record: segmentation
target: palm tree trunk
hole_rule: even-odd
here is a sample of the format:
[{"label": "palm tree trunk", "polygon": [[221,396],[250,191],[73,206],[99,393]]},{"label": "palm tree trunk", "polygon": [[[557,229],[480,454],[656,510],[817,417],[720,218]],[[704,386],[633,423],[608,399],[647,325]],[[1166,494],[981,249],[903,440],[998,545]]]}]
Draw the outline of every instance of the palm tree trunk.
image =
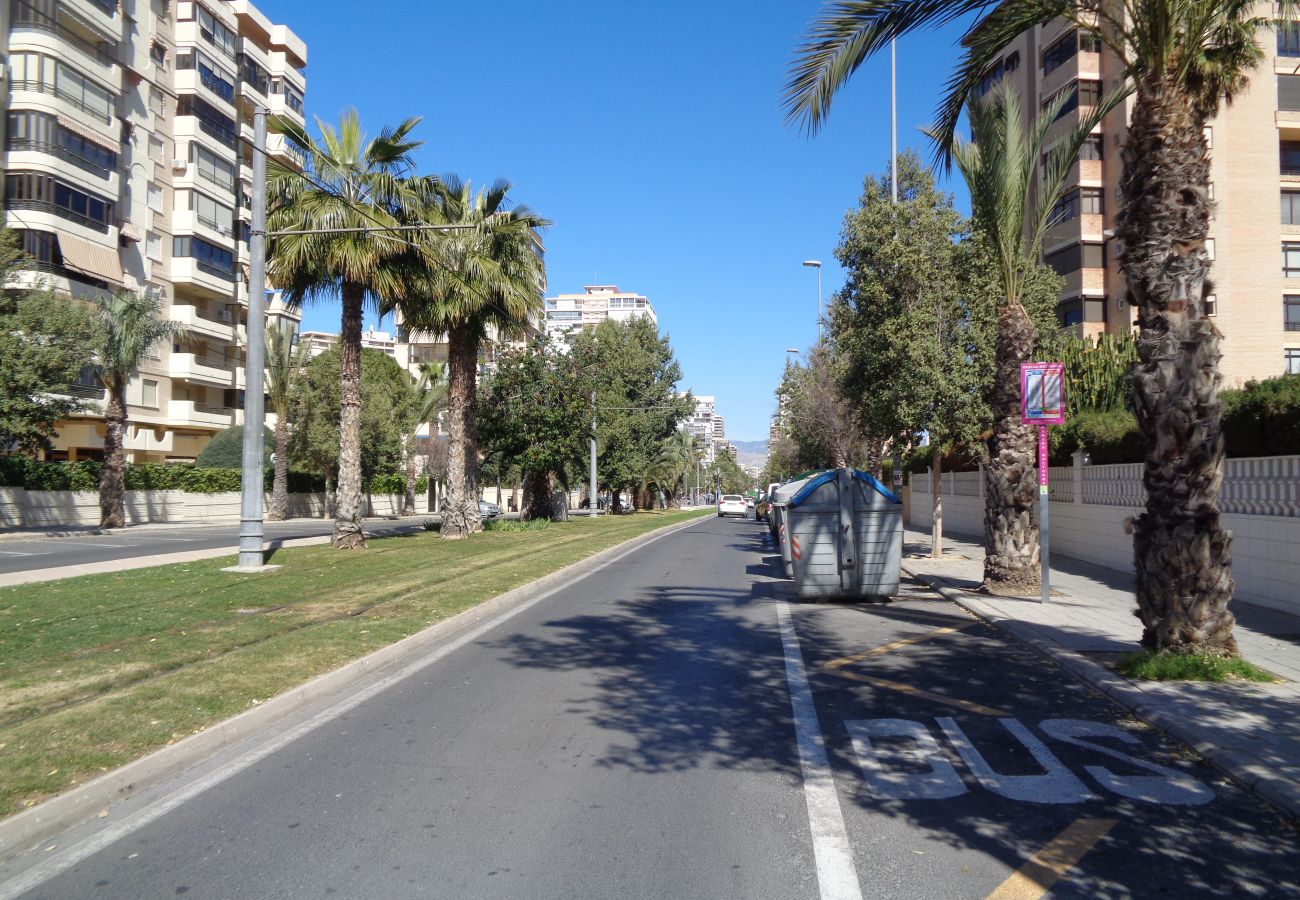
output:
[{"label": "palm tree trunk", "polygon": [[462,325],[448,328],[449,391],[448,396],[448,493],[441,532],[442,538],[455,539],[467,537],[482,530],[478,506],[477,452],[474,422],[478,344],[472,328]]},{"label": "palm tree trunk", "polygon": [[287,478],[289,429],[285,410],[278,411],[274,438],[275,442],[275,456],[273,486],[270,508],[266,518],[271,521],[280,521],[285,519],[287,514]]},{"label": "palm tree trunk", "polygon": [[1204,119],[1173,84],[1151,76],[1138,84],[1138,96],[1124,149],[1121,188],[1124,200],[1116,231],[1130,303],[1138,309],[1138,360],[1130,370],[1132,407],[1146,444],[1144,475],[1147,511],[1133,521],[1137,614],[1144,626],[1142,644],[1150,649],[1237,655],[1233,614],[1227,610],[1234,590],[1230,554],[1231,534],[1221,526],[1218,499],[1224,472],[1224,440],[1221,428],[1219,331],[1203,312],[1210,263],[1205,247],[1210,208],[1207,192],[1209,165],[1203,138]]},{"label": "palm tree trunk", "polygon": [[551,481],[549,472],[529,472],[525,474],[526,484],[525,492],[526,500],[526,507],[523,513],[523,518],[527,520],[538,519],[550,519],[552,514],[551,497]]},{"label": "palm tree trunk", "polygon": [[996,351],[996,370],[993,401],[994,431],[988,443],[990,461],[986,469],[985,548],[984,580],[991,591],[1031,592],[1039,588],[1039,539],[1036,513],[1037,491],[1035,463],[1035,435],[1032,426],[1022,424],[1020,406],[1020,364],[1031,360],[1037,331],[1024,308],[1019,302],[1011,302],[1000,311]]},{"label": "palm tree trunk", "polygon": [[416,479],[415,444],[415,436],[413,432],[407,443],[406,450],[406,476],[405,493],[402,510],[402,516],[412,516],[416,515],[415,492]]},{"label": "palm tree trunk", "polygon": [[322,512],[322,519],[329,519],[332,515],[331,511],[332,505],[331,497],[332,495],[332,474],[331,469],[327,468],[324,475],[324,494]]},{"label": "palm tree trunk", "polygon": [[342,332],[340,342],[341,389],[340,446],[334,528],[332,546],[336,549],[358,549],[366,546],[362,523],[362,492],[360,450],[361,434],[361,337],[364,291],[360,284],[345,282],[342,287]]},{"label": "palm tree trunk", "polygon": [[110,387],[105,413],[106,429],[104,444],[104,462],[101,468],[100,481],[100,501],[101,515],[100,528],[116,528],[125,526],[124,505],[124,468],[125,464],[124,437],[127,421],[125,394],[125,383]]},{"label": "palm tree trunk", "polygon": [[932,521],[932,558],[938,559],[942,557],[943,516],[942,509],[942,454],[938,445],[933,448],[931,460]]}]

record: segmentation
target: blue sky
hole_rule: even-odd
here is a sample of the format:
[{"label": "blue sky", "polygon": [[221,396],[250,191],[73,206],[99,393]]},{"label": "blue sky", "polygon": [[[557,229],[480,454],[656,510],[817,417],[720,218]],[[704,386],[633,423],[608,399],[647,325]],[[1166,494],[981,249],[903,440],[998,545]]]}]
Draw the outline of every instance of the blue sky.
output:
[{"label": "blue sky", "polygon": [[[889,149],[888,57],[870,61],[837,100],[826,128],[813,140],[782,124],[779,97],[795,45],[820,6],[816,0],[670,0],[641,4],[588,0],[531,3],[520,0],[399,0],[371,6],[338,0],[258,0],[271,20],[287,24],[309,44],[307,112],[333,122],[346,106],[355,106],[370,133],[415,114],[425,118],[414,135],[426,142],[416,158],[424,173],[454,172],[479,184],[504,176],[515,184],[513,197],[555,222],[546,234],[549,294],[579,291],[585,283],[613,283],[651,298],[683,369],[681,388],[715,396],[731,440],[765,439],[787,347],[807,348],[816,338],[816,273],[800,261],[822,259],[824,296],[843,284],[833,253],[844,213],[856,204],[864,174],[886,169]],[[957,29],[908,38],[899,44],[899,144],[930,152],[918,128],[928,122],[956,54]],[[305,311],[303,328],[338,331],[338,305],[320,304]]]}]

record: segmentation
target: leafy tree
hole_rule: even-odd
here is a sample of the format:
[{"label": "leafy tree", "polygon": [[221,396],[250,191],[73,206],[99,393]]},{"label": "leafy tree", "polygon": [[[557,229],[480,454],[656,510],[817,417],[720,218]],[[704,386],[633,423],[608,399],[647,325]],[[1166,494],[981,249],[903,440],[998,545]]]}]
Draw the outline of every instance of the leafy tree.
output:
[{"label": "leafy tree", "polygon": [[858,406],[847,398],[841,387],[845,374],[845,359],[836,346],[833,335],[824,338],[808,353],[808,365],[788,363],[778,390],[783,436],[774,450],[777,459],[794,471],[868,464],[869,443]]},{"label": "leafy tree", "polygon": [[355,110],[344,111],[337,128],[317,119],[320,141],[314,140],[303,127],[287,119],[275,120],[274,127],[307,154],[302,173],[272,160],[268,164],[269,229],[312,233],[286,234],[272,240],[268,249],[268,272],[273,282],[285,289],[286,299],[293,303],[341,295],[340,379],[338,481],[333,547],[341,550],[365,547],[362,525],[362,434],[361,337],[363,310],[367,301],[398,297],[404,288],[400,262],[409,244],[400,232],[384,230],[401,223],[400,213],[419,201],[406,175],[412,167],[410,154],[422,144],[407,137],[420,120],[414,117],[368,140]]},{"label": "leafy tree", "polygon": [[[412,402],[406,373],[391,357],[381,351],[365,348],[361,355],[361,395],[362,399],[360,471],[365,483],[376,475],[398,472],[403,456],[403,421],[413,416],[409,409]],[[310,361],[291,389],[291,416],[295,424],[289,445],[290,457],[309,470],[322,474],[328,482],[339,462],[340,380],[341,350],[331,348]]]},{"label": "leafy tree", "polygon": [[[86,408],[85,402],[70,394],[99,341],[97,322],[89,306],[83,302],[41,291],[0,292],[0,450],[12,450],[32,455],[51,448],[57,422]],[[11,248],[12,232],[0,233],[0,255],[8,255],[9,264],[0,258],[0,280],[4,279],[20,256]]]},{"label": "leafy tree", "polygon": [[183,335],[186,329],[178,323],[163,319],[160,300],[123,292],[95,298],[95,310],[100,326],[96,351],[97,374],[109,392],[105,411],[106,427],[103,463],[100,474],[100,490],[101,528],[121,527],[125,524],[123,475],[125,463],[124,438],[127,422],[126,390],[130,379],[135,375],[144,356],[159,342]]},{"label": "leafy tree", "polygon": [[639,485],[660,452],[661,445],[694,410],[695,402],[689,394],[679,396],[675,387],[682,374],[667,337],[660,337],[654,324],[648,319],[639,317],[623,321],[608,320],[575,338],[572,353],[579,366],[594,378],[597,410],[598,472],[602,487],[612,490],[615,510],[622,490]]},{"label": "leafy tree", "polygon": [[742,470],[736,460],[727,453],[720,453],[708,468],[705,475],[705,484],[712,486],[716,492],[725,493],[741,493],[752,488],[755,482],[755,478]]},{"label": "leafy tree", "polygon": [[550,518],[553,480],[567,487],[580,473],[590,434],[591,408],[591,375],[580,370],[574,358],[551,349],[542,341],[522,350],[503,354],[479,398],[478,423],[483,450],[518,467],[524,476],[526,497],[523,518]]},{"label": "leafy tree", "polygon": [[699,438],[683,428],[679,428],[662,441],[654,466],[655,476],[664,487],[671,508],[680,509],[689,484],[689,480],[703,456],[703,447]]},{"label": "leafy tree", "polygon": [[396,301],[409,328],[448,335],[449,388],[448,403],[448,495],[441,532],[442,538],[459,539],[480,531],[477,442],[475,418],[478,368],[482,343],[489,337],[520,337],[528,331],[530,319],[542,310],[545,270],[539,231],[550,223],[523,206],[509,205],[510,182],[502,180],[475,194],[470,184],[451,176],[421,180],[421,203],[408,213],[408,221],[431,225],[459,226],[459,230],[425,232],[410,260],[410,291]]},{"label": "leafy tree", "polygon": [[287,510],[290,423],[292,388],[310,358],[310,348],[303,344],[295,344],[293,340],[294,327],[283,320],[279,325],[271,325],[265,332],[266,354],[266,388],[269,410],[277,415],[277,420],[273,441],[275,455],[273,487],[270,508],[267,515],[268,520],[277,521],[286,518]]},{"label": "leafy tree", "polygon": [[417,479],[415,467],[416,432],[419,426],[426,424],[430,425],[430,441],[436,444],[437,418],[447,405],[446,366],[440,363],[426,362],[420,364],[420,374],[413,386],[413,399],[414,419],[409,424],[406,448],[406,487],[403,505],[403,515],[415,515],[415,484]]},{"label": "leafy tree", "polygon": [[966,49],[940,106],[940,152],[951,147],[964,103],[1011,38],[1060,17],[1105,46],[1120,63],[1120,88],[1135,95],[1122,151],[1121,201],[1115,232],[1129,301],[1139,312],[1138,362],[1131,372],[1132,406],[1147,446],[1144,479],[1147,490],[1147,511],[1135,520],[1136,593],[1145,646],[1180,652],[1237,653],[1231,612],[1230,536],[1221,526],[1218,500],[1224,466],[1218,332],[1204,313],[1210,263],[1206,243],[1211,205],[1204,125],[1241,88],[1264,57],[1255,37],[1263,27],[1295,28],[1297,3],[1284,0],[1275,5],[1276,19],[1257,15],[1254,0],[1132,0],[1120,6],[1083,0],[1021,1],[992,5],[977,0],[858,0],[835,4],[812,27],[786,87],[786,109],[814,130],[827,116],[832,98],[864,61],[900,35],[982,10],[963,38]]},{"label": "leafy tree", "polygon": [[[242,464],[244,425],[237,425],[217,432],[209,441],[196,459],[196,466],[203,468],[218,468],[241,469]],[[264,428],[263,457],[263,465],[267,467],[271,466],[271,453],[275,445],[274,436],[269,428]]]}]

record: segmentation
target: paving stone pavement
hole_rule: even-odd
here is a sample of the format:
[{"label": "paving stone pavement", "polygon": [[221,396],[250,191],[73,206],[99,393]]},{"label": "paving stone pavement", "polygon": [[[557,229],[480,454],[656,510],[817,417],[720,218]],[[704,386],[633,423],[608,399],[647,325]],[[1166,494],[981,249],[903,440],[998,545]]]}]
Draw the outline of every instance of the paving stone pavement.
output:
[{"label": "paving stone pavement", "polygon": [[1052,558],[1052,596],[1046,605],[1033,598],[975,593],[982,580],[983,550],[977,537],[944,534],[942,559],[930,559],[930,532],[907,528],[903,570],[934,585],[945,596],[1060,663],[1155,726],[1197,750],[1211,762],[1296,819],[1300,813],[1300,616],[1236,601],[1231,607],[1238,620],[1235,632],[1243,657],[1281,677],[1282,684],[1231,683],[1137,682],[1120,677],[1101,663],[1111,654],[1137,651],[1141,627],[1135,616],[1131,575],[1059,556]]}]

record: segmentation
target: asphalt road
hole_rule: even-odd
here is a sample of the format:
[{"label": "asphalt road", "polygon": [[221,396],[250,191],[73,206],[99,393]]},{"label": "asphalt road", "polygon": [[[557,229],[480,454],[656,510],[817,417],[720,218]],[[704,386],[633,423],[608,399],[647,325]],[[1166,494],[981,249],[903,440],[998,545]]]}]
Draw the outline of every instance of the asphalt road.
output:
[{"label": "asphalt road", "polygon": [[[1296,832],[1270,809],[1040,658],[914,584],[895,602],[879,605],[797,603],[777,577],[762,525],[711,517],[656,542],[437,655],[417,672],[242,769],[234,763],[205,790],[171,809],[135,828],[115,811],[116,838],[23,895],[46,898],[233,897],[661,898],[998,897],[1300,896]],[[35,860],[51,866],[94,834],[94,825],[0,871],[0,897],[9,897],[4,880]]]},{"label": "asphalt road", "polygon": [[[233,555],[238,549],[239,523],[220,525],[136,526],[98,534],[90,530],[57,536],[6,534],[0,542],[0,574],[107,561],[160,554],[229,547]],[[299,518],[281,522],[264,522],[265,542],[273,547],[277,541],[332,534],[333,520]],[[404,519],[371,519],[365,525],[366,535],[378,537],[421,530],[424,520],[440,518],[435,514],[422,514]],[[505,518],[517,518],[517,514],[507,514]]]}]

